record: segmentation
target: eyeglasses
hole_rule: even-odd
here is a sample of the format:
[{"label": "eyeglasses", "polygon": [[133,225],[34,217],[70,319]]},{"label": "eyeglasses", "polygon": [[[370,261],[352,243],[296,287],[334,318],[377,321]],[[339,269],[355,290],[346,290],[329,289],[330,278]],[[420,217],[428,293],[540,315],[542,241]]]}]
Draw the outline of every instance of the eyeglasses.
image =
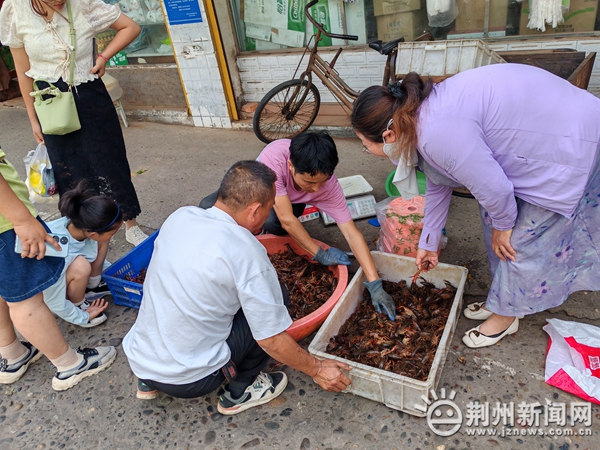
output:
[{"label": "eyeglasses", "polygon": [[362,151],[365,153],[372,154],[372,153],[369,148],[375,143],[373,142],[371,142],[371,143],[367,145],[363,145],[362,147]]}]

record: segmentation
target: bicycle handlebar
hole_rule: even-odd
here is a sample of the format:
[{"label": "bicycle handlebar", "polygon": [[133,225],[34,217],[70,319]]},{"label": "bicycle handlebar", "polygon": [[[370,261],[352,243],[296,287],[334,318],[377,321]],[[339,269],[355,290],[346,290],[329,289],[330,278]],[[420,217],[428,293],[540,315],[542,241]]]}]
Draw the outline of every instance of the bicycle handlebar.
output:
[{"label": "bicycle handlebar", "polygon": [[304,10],[306,16],[315,27],[324,35],[328,37],[346,40],[358,40],[358,36],[354,35],[347,35],[330,33],[325,30],[322,25],[315,20],[309,12],[309,9],[313,6],[318,3],[319,0],[313,0],[306,4]]}]

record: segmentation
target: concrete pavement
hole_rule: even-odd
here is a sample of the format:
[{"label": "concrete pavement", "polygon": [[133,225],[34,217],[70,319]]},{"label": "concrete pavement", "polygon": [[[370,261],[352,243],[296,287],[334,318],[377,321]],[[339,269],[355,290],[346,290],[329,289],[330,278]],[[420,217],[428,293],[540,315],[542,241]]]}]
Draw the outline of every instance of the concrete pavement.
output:
[{"label": "concrete pavement", "polygon": [[[31,366],[23,378],[15,384],[0,387],[0,449],[251,449],[437,449],[595,449],[600,448],[600,406],[591,406],[591,427],[575,426],[591,436],[551,436],[552,423],[535,427],[515,426],[519,433],[543,432],[549,435],[500,436],[502,425],[477,427],[483,435],[469,436],[476,427],[467,426],[468,415],[474,416],[473,402],[490,405],[490,414],[497,401],[501,404],[565,403],[567,409],[579,399],[547,385],[543,382],[547,337],[541,328],[550,317],[596,324],[600,313],[597,293],[579,293],[558,309],[524,318],[517,334],[492,347],[473,351],[464,346],[459,338],[476,323],[461,316],[438,387],[457,392],[454,401],[464,418],[462,427],[451,437],[437,436],[426,421],[359,396],[323,392],[304,374],[284,368],[291,381],[283,394],[270,403],[229,418],[216,411],[217,394],[193,400],[177,399],[161,394],[156,400],[143,401],[135,399],[135,380],[120,344],[135,319],[138,311],[111,304],[107,311],[109,321],[93,329],[83,329],[58,320],[64,335],[72,346],[116,345],[120,355],[111,368],[60,394],[50,389],[54,370],[45,357]],[[254,159],[263,147],[250,131],[215,130],[132,121],[124,131],[133,178],[143,211],[138,221],[147,232],[158,229],[168,215],[181,206],[197,204],[204,195],[214,191],[226,170],[238,159]],[[449,242],[440,260],[470,268],[464,302],[483,300],[491,281],[475,200],[453,198],[447,229]],[[386,198],[384,180],[393,167],[386,161],[361,153],[358,139],[335,138],[341,156],[337,177],[362,174],[373,187],[377,201]],[[24,109],[3,107],[0,103],[0,145],[24,178],[23,156],[35,146]],[[347,245],[336,227],[324,227],[318,219],[305,224],[313,237],[348,251]],[[110,244],[109,259],[113,262],[131,249],[121,229]],[[379,231],[363,220],[356,223],[373,249]],[[42,205],[39,210],[49,217],[55,213],[55,207]],[[563,434],[568,427],[558,427]],[[309,339],[301,343],[308,347]]]}]

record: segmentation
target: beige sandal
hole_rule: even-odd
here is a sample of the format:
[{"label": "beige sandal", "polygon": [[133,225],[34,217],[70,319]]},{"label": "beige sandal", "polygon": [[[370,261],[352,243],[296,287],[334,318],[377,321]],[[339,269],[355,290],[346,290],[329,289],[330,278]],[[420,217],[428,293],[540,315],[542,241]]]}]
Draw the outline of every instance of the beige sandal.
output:
[{"label": "beige sandal", "polygon": [[487,320],[492,314],[492,312],[488,310],[483,308],[486,302],[477,302],[467,305],[463,312],[463,313],[466,318],[474,320]]},{"label": "beige sandal", "polygon": [[[490,310],[484,309],[485,302],[477,302],[469,304],[464,310],[463,315],[467,318],[473,320],[486,320],[493,314]],[[518,319],[521,319],[525,316],[517,316]]]},{"label": "beige sandal", "polygon": [[493,345],[499,341],[504,337],[515,333],[518,331],[519,323],[519,319],[515,318],[511,325],[507,329],[500,333],[490,336],[486,336],[479,331],[479,326],[466,332],[462,339],[464,344],[468,347],[473,348],[478,348],[487,347]]}]

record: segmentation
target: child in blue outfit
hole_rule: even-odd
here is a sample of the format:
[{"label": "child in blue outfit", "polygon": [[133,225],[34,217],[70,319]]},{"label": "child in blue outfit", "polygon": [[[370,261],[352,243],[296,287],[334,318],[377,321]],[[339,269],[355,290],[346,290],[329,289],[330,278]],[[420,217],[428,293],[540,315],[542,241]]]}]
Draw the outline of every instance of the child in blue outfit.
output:
[{"label": "child in blue outfit", "polygon": [[[71,388],[85,378],[108,368],[116,359],[116,350],[113,346],[73,349],[64,339],[53,315],[44,303],[42,291],[57,281],[64,267],[64,259],[55,257],[45,257],[46,243],[60,250],[60,246],[53,240],[43,222],[37,218],[37,212],[29,200],[27,188],[20,179],[15,169],[5,157],[4,153],[0,148],[0,384],[10,384],[19,380],[30,365],[45,354],[57,370],[52,380],[52,388],[59,391]],[[18,255],[14,250],[17,235],[22,245],[22,252]],[[15,327],[27,341],[20,342],[15,332]]]},{"label": "child in blue outfit", "polygon": [[59,210],[64,217],[47,224],[53,233],[66,235],[69,239],[68,254],[65,260],[65,266],[58,281],[52,286],[44,291],[44,300],[51,311],[66,321],[82,327],[94,327],[106,321],[108,317],[102,312],[109,306],[104,299],[97,299],[90,303],[85,300],[85,292],[91,276],[98,277],[102,269],[108,250],[109,241],[122,225],[123,217],[119,206],[107,196],[95,195],[90,191],[86,191],[84,183],[80,183],[76,188],[62,195],[59,204]]}]

